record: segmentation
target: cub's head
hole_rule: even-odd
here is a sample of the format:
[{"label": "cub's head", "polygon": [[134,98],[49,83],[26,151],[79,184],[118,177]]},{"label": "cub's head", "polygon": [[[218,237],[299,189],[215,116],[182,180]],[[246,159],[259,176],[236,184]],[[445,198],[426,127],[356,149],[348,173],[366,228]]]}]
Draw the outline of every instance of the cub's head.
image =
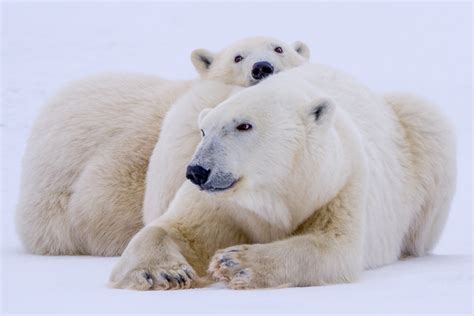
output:
[{"label": "cub's head", "polygon": [[[319,170],[331,167],[325,163],[334,158],[328,155],[334,128],[335,106],[329,98],[303,93],[296,88],[289,88],[291,81],[280,80],[278,75],[262,84],[243,90],[225,101],[213,110],[206,109],[201,112],[198,121],[203,137],[192,159],[187,168],[186,177],[203,191],[230,197],[249,208],[256,208],[255,204],[271,206],[277,201],[285,200],[289,194],[296,197],[308,188],[314,190],[313,181],[320,176]],[[279,78],[278,84],[269,83]]]},{"label": "cub's head", "polygon": [[192,52],[191,57],[192,62],[198,72],[203,79],[215,80],[228,84],[243,86],[251,86],[271,75],[301,65],[309,59],[310,51],[308,47],[302,42],[295,42],[292,46],[275,39],[264,37],[255,37],[241,40],[231,45],[218,53],[213,53],[204,49],[197,49]]}]

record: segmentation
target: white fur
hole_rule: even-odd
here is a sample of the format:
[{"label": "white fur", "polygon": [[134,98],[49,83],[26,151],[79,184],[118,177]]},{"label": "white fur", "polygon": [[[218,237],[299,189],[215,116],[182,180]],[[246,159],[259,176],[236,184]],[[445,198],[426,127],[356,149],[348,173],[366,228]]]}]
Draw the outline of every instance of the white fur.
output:
[{"label": "white fur", "polygon": [[[205,133],[190,164],[205,164],[211,171],[209,181],[213,181],[213,170],[224,172],[239,181],[229,189],[216,193],[208,193],[187,182],[182,185],[165,214],[152,222],[134,238],[111,275],[112,286],[144,289],[181,288],[180,276],[191,264],[200,276],[206,272],[202,269],[214,253],[209,266],[210,274],[237,289],[292,285],[301,286],[354,281],[362,270],[390,263],[405,255],[422,255],[433,248],[444,226],[455,187],[455,148],[452,129],[435,107],[411,95],[399,94],[380,97],[343,73],[321,65],[304,65],[273,77],[258,85],[238,92],[212,110],[200,115],[200,127]],[[235,129],[242,122],[250,123],[254,128],[243,132]],[[141,245],[164,245],[155,252]],[[170,281],[164,286],[157,281],[165,274]],[[150,278],[148,283],[143,283],[143,270]],[[177,248],[182,256],[175,260]],[[187,285],[197,278],[186,279]]]}]

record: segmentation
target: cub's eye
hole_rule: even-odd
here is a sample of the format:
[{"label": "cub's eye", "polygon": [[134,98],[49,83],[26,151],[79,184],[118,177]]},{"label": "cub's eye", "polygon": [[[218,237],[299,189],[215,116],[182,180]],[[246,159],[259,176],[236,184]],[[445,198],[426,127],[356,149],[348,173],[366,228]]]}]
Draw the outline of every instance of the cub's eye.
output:
[{"label": "cub's eye", "polygon": [[205,133],[203,129],[201,129],[202,138],[203,137],[205,136]]},{"label": "cub's eye", "polygon": [[283,51],[282,47],[277,47],[273,50],[276,52],[280,54],[284,53],[283,52]]},{"label": "cub's eye", "polygon": [[243,57],[241,55],[237,55],[234,59],[234,62],[237,63],[238,63],[243,60]]},{"label": "cub's eye", "polygon": [[247,123],[243,123],[239,125],[235,128],[239,131],[247,131],[252,129],[252,125]]}]

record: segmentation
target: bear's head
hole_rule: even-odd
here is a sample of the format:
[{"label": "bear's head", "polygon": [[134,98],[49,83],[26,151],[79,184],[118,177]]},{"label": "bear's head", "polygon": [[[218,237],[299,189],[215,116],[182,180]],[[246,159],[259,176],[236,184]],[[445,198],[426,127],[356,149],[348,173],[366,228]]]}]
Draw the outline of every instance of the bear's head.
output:
[{"label": "bear's head", "polygon": [[192,52],[191,57],[192,62],[202,79],[214,80],[233,85],[246,86],[254,85],[270,75],[301,65],[309,59],[310,51],[308,47],[304,43],[297,41],[292,46],[275,39],[264,37],[255,37],[241,40],[236,42],[220,52],[215,54],[205,49],[197,49]]},{"label": "bear's head", "polygon": [[318,200],[318,192],[324,193],[330,187],[331,177],[335,175],[334,165],[338,159],[339,147],[334,127],[336,107],[332,100],[320,93],[313,93],[314,89],[304,80],[282,74],[273,77],[256,86],[245,89],[234,95],[213,109],[204,109],[199,116],[198,123],[202,133],[202,139],[196,150],[193,158],[187,168],[186,177],[203,191],[226,198],[248,209],[258,212],[270,221],[279,222],[285,229],[296,219],[292,218],[290,209],[301,208],[299,212],[305,216],[313,212]]}]

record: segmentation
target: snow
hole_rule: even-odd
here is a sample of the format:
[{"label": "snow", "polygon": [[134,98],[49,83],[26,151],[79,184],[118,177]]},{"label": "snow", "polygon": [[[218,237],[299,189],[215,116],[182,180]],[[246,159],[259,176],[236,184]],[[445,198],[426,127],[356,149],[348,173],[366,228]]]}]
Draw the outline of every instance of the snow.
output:
[{"label": "snow", "polygon": [[[399,313],[470,313],[472,306],[472,92],[471,5],[442,3],[358,3],[198,3],[133,3],[113,2],[55,3],[3,2],[2,8],[2,227],[2,311],[12,313],[73,313],[211,312],[216,313],[244,312],[289,313],[293,312],[354,313],[384,312]],[[245,291],[230,291],[220,284],[205,289],[165,292],[136,292],[106,288],[107,278],[117,258],[81,257],[44,257],[25,254],[15,233],[14,212],[19,186],[20,161],[31,125],[40,107],[68,81],[103,71],[118,70],[157,74],[174,79],[192,78],[196,74],[189,61],[189,54],[195,48],[201,47],[216,50],[239,38],[259,34],[270,35],[286,41],[303,40],[312,50],[312,59],[347,71],[376,91],[413,91],[436,102],[455,123],[458,137],[458,165],[459,171],[457,191],[445,231],[433,255],[421,258],[410,258],[376,270],[365,272],[357,283],[305,288]]]},{"label": "snow", "polygon": [[64,313],[73,311],[79,313],[102,313],[116,311],[123,313],[161,312],[166,313],[180,312],[231,313],[248,311],[290,313],[295,311],[302,312],[335,312],[342,313],[390,311],[396,313],[444,313],[465,312],[470,309],[471,299],[469,278],[466,273],[470,268],[470,258],[466,256],[435,256],[412,259],[365,273],[359,283],[307,288],[297,288],[243,291],[226,290],[221,283],[210,288],[180,291],[144,292],[111,289],[104,287],[104,280],[113,266],[116,258],[64,257],[40,257],[9,251],[4,267],[9,271],[18,272],[7,274],[4,281],[8,286],[5,297],[5,310],[32,314],[39,311]]}]

